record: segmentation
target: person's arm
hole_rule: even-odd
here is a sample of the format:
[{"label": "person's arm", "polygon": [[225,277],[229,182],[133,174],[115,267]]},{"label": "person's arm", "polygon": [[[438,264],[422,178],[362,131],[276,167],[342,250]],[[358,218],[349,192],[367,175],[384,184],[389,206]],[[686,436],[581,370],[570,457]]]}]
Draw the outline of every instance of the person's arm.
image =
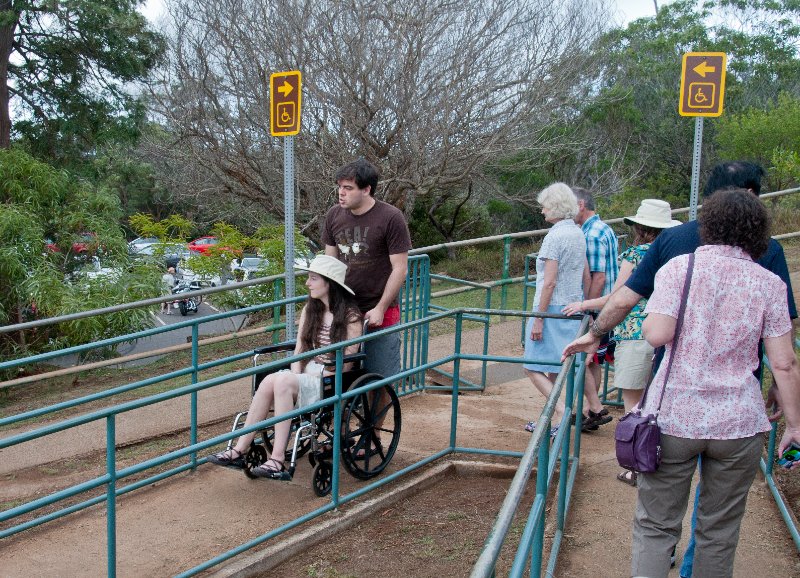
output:
[{"label": "person's arm", "polygon": [[649,313],[642,323],[642,334],[647,342],[654,348],[661,347],[672,341],[674,336],[677,322],[676,318],[668,315],[657,313]]},{"label": "person's arm", "polygon": [[[539,312],[547,312],[556,285],[558,273],[558,261],[551,259],[545,259],[545,265],[543,273],[543,278],[541,282],[541,287],[538,308]],[[543,339],[543,331],[544,319],[539,317],[534,319],[530,336],[533,341],[537,341]],[[537,280],[537,286],[540,281]]]},{"label": "person's arm", "polygon": [[[800,368],[793,347],[793,339],[792,330],[778,337],[763,338],[766,355],[769,360],[774,379],[779,391],[782,408],[786,423],[785,431],[778,448],[779,455],[783,453],[792,442],[800,444]],[[795,464],[793,468],[799,465]]]},{"label": "person's arm", "polygon": [[618,275],[611,293],[597,298],[568,304],[562,311],[565,315],[575,315],[587,310],[601,310],[609,300],[611,295],[625,283],[634,269],[634,264],[627,260],[623,260]]},{"label": "person's arm", "polygon": [[587,299],[594,299],[602,296],[603,291],[605,284],[606,275],[605,272],[595,271],[590,273],[591,278],[588,290],[586,294]]},{"label": "person's arm", "polygon": [[[363,320],[361,316],[354,314],[348,323],[347,330],[346,340],[350,340],[361,336],[363,328]],[[343,352],[343,356],[352,355],[358,353],[360,345],[361,344],[357,343],[346,347]],[[331,366],[322,371],[324,375],[333,375],[335,372],[335,367]],[[344,363],[342,369],[343,372],[350,371],[353,367],[353,363]]]},{"label": "person's arm", "polygon": [[583,352],[591,354],[595,353],[599,346],[601,337],[622,321],[625,317],[643,297],[625,285],[620,287],[611,294],[607,302],[587,333],[567,345],[562,354],[562,361],[572,354]]},{"label": "person's arm", "polygon": [[369,321],[369,325],[373,327],[380,326],[383,322],[385,312],[398,296],[407,275],[408,252],[393,254],[389,256],[391,264],[392,270],[384,288],[380,301],[375,307],[364,314],[364,318]]},{"label": "person's arm", "polygon": [[338,258],[338,247],[330,245],[325,245],[325,255],[330,256],[337,258]]},{"label": "person's arm", "polygon": [[[301,312],[296,335],[296,343],[294,351],[294,355],[298,355],[304,351],[300,337],[303,333],[303,329],[306,322],[306,311],[308,309],[304,306]],[[303,367],[307,362],[296,361],[291,363],[290,370],[294,373],[299,374],[303,372]]]}]

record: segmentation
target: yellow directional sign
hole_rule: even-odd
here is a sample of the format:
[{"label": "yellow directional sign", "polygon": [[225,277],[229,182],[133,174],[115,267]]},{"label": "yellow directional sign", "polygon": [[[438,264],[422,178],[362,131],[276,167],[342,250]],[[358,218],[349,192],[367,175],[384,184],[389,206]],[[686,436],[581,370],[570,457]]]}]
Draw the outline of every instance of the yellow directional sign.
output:
[{"label": "yellow directional sign", "polygon": [[722,114],[724,97],[726,66],[726,54],[719,52],[695,52],[683,54],[679,109],[680,116],[698,116],[717,117]]},{"label": "yellow directional sign", "polygon": [[302,92],[301,87],[302,76],[300,71],[290,71],[270,74],[270,123],[272,136],[290,136],[298,134],[300,129],[301,97]]}]

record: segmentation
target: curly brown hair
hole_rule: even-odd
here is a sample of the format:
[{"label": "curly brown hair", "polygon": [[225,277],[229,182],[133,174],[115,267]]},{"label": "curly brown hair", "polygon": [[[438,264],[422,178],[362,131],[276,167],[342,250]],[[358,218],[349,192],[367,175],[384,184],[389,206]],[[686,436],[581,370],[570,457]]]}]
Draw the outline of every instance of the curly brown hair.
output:
[{"label": "curly brown hair", "polygon": [[767,209],[753,193],[744,189],[725,189],[717,191],[704,201],[699,219],[699,229],[702,242],[707,245],[727,245],[741,248],[755,260],[765,253],[769,242],[770,219]]}]

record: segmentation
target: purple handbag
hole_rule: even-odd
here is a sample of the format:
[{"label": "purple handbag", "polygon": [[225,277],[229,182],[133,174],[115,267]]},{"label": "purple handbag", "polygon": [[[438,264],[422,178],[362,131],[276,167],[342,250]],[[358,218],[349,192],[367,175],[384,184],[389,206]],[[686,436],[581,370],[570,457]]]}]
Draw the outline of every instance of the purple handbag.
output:
[{"label": "purple handbag", "polygon": [[[657,470],[661,461],[661,453],[660,430],[657,420],[666,387],[674,356],[670,355],[658,407],[655,414],[643,415],[639,409],[626,413],[620,420],[615,429],[615,447],[617,460],[620,466],[635,472],[651,473]],[[672,347],[674,354],[680,333],[693,271],[694,261],[694,253],[690,257],[679,310]],[[652,377],[646,387],[638,407],[644,406],[649,387],[652,382]]]}]

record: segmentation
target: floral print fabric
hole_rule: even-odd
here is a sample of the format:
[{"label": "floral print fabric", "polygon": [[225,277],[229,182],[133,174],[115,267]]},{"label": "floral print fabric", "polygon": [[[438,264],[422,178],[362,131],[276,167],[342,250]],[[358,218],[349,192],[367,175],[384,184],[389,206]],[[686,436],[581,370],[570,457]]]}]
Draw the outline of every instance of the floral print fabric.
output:
[{"label": "floral print fabric", "polygon": [[[780,278],[757,264],[741,249],[728,246],[710,245],[697,248],[694,269],[681,333],[676,352],[668,343],[664,359],[648,393],[644,413],[655,413],[662,390],[669,356],[675,355],[658,420],[664,434],[695,439],[736,439],[745,438],[770,429],[758,381],[752,373],[758,365],[758,339],[781,336],[791,330],[785,285]],[[689,257],[682,255],[671,260],[657,272],[655,289],[646,307],[647,314],[657,313],[677,318]]]}]

